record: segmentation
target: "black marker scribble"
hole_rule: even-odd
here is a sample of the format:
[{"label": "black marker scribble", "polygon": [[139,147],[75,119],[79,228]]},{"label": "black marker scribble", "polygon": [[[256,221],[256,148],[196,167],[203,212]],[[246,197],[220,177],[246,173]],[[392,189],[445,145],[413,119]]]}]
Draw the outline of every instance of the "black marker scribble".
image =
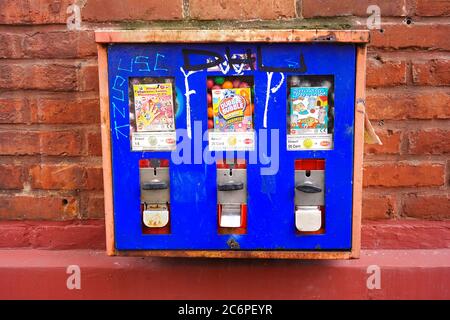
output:
[{"label": "black marker scribble", "polygon": [[[207,50],[191,49],[182,49],[184,64],[183,69],[187,71],[196,71],[210,68],[220,64],[224,62],[226,60],[221,55],[215,52]],[[190,56],[193,55],[209,56],[217,58],[215,59],[217,60],[206,63],[191,65]]]},{"label": "black marker scribble", "polygon": [[267,66],[263,65],[263,60],[261,47],[259,46],[258,45],[257,50],[258,70],[262,71],[271,72],[287,72],[304,73],[308,70],[304,61],[304,57],[302,53],[300,53],[299,60],[299,67],[295,68],[289,67],[271,66]]},{"label": "black marker scribble", "polygon": [[[263,56],[261,46],[257,46],[257,58],[252,55],[251,49],[246,49],[244,57],[233,57],[228,46],[225,49],[225,53],[226,59],[219,53],[210,50],[190,49],[186,48],[182,49],[183,58],[184,62],[183,69],[187,71],[198,71],[218,66],[227,60],[231,66],[237,66],[248,65],[251,70],[255,71],[254,64],[256,58],[258,62],[258,70],[268,72],[282,72],[305,73],[307,69],[304,59],[303,53],[300,53],[299,58],[299,67],[273,66],[268,66],[263,64]],[[196,64],[191,64],[191,55],[197,55],[211,57],[215,59],[206,63]]]}]

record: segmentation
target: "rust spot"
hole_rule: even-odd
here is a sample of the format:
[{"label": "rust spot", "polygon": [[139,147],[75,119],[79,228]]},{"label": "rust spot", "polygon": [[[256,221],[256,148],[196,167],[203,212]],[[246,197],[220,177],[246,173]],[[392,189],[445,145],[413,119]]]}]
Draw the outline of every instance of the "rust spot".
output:
[{"label": "rust spot", "polygon": [[334,33],[330,33],[328,34],[323,36],[317,37],[314,39],[317,41],[336,41],[336,35]]}]

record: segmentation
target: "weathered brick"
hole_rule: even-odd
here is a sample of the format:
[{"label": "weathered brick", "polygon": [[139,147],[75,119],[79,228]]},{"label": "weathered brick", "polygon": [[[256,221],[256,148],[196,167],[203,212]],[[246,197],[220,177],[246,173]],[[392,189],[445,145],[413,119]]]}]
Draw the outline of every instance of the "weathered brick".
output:
[{"label": "weathered brick", "polygon": [[97,220],[80,223],[75,223],[68,225],[42,225],[36,226],[30,230],[30,238],[31,246],[35,248],[48,249],[54,250],[75,249],[79,248],[86,249],[97,249],[104,250],[105,246],[105,231],[104,222],[101,220]]},{"label": "weathered brick", "polygon": [[91,190],[103,190],[103,168],[101,167],[87,167],[86,169],[85,167],[86,173],[86,179],[84,189]]},{"label": "weathered brick", "polygon": [[450,238],[450,221],[415,221],[411,219],[402,219],[404,220],[382,221],[375,221],[363,223],[362,228],[362,232],[361,247],[367,249],[400,249],[407,252],[412,249],[430,249],[435,250],[438,248],[449,248]]},{"label": "weathered brick", "polygon": [[397,205],[397,200],[395,195],[390,195],[376,194],[368,193],[364,192],[363,196],[362,209],[362,218],[368,220],[377,220],[393,218],[396,214],[398,210]]},{"label": "weathered brick", "polygon": [[70,0],[19,0],[2,0],[0,3],[0,24],[43,24],[62,23],[66,23],[67,17],[66,9],[74,1]]},{"label": "weathered brick", "polygon": [[125,20],[129,21],[142,20],[177,20],[183,18],[183,13],[182,6],[183,0],[176,0],[168,2],[164,0],[98,0],[94,1],[88,1],[81,11],[82,21],[96,22],[117,21],[121,21]]},{"label": "weathered brick", "polygon": [[34,189],[59,190],[102,190],[102,167],[90,167],[85,165],[83,166],[76,164],[42,164],[33,166],[30,170],[31,186]]},{"label": "weathered brick", "polygon": [[29,242],[26,236],[28,230],[28,226],[23,223],[19,225],[16,225],[17,221],[11,222],[2,221],[0,225],[0,248],[12,248],[27,247],[29,246]]},{"label": "weathered brick", "polygon": [[408,153],[411,154],[437,154],[435,155],[450,153],[450,131],[441,129],[429,129],[423,130],[412,131],[408,133]]},{"label": "weathered brick", "polygon": [[103,219],[105,214],[104,209],[104,199],[103,195],[93,194],[83,194],[81,198],[81,209],[83,217],[89,219]]},{"label": "weathered brick", "polygon": [[450,1],[446,0],[417,0],[416,5],[416,15],[421,16],[450,16]]},{"label": "weathered brick", "polygon": [[369,58],[367,62],[367,86],[371,87],[375,87],[392,86],[402,85],[406,83],[406,61],[390,60],[380,60],[373,58]]},{"label": "weathered brick", "polygon": [[1,32],[0,35],[0,43],[2,44],[0,47],[0,58],[18,58],[22,56],[22,44],[21,40],[23,39],[23,36],[19,35],[15,35],[9,34],[5,32]]},{"label": "weathered brick", "polygon": [[290,0],[281,0],[277,1],[265,0],[251,0],[243,1],[237,0],[219,1],[197,0],[190,0],[189,5],[190,15],[192,19],[203,20],[232,20],[265,19],[269,19],[291,18],[295,17],[295,2]]},{"label": "weathered brick", "polygon": [[29,98],[30,112],[31,122],[35,123],[58,124],[84,124],[99,123],[100,119],[99,98],[82,95],[74,96],[75,95],[57,94],[49,96],[38,96]]},{"label": "weathered brick", "polygon": [[23,189],[23,169],[21,165],[0,164],[0,189]]},{"label": "weathered brick", "polygon": [[103,155],[102,154],[101,133],[98,131],[94,132],[88,132],[87,135],[88,153],[88,155],[99,156]]},{"label": "weathered brick", "polygon": [[333,0],[301,0],[302,8],[302,16],[305,18],[324,17],[343,16],[353,15],[360,16],[368,16],[372,13],[367,13],[368,6],[376,4],[379,8],[380,6],[381,15],[385,17],[390,16],[405,16],[406,12],[404,4],[404,1],[394,0],[396,1],[388,0],[375,1],[369,0],[343,0],[339,1]]},{"label": "weathered brick", "polygon": [[367,93],[366,104],[369,117],[374,120],[389,119],[395,120],[414,119],[450,119],[450,90],[437,90],[409,89],[406,91],[393,91],[388,92],[381,90],[369,90]]},{"label": "weathered brick", "polygon": [[398,163],[382,162],[384,163],[370,164],[366,164],[364,168],[363,181],[363,185],[366,187],[371,186],[378,187],[408,187],[431,186],[442,186],[445,182],[445,167],[442,163],[419,162],[396,162]]},{"label": "weathered brick", "polygon": [[46,155],[69,156],[76,156],[82,154],[82,137],[79,131],[72,130],[67,130],[63,131],[44,131],[39,133],[40,139],[40,153]]},{"label": "weathered brick", "polygon": [[83,168],[78,165],[35,165],[30,169],[31,185],[32,189],[46,189],[50,190],[54,189],[69,190],[82,189],[85,184],[86,176],[84,168]]},{"label": "weathered brick", "polygon": [[5,155],[34,155],[38,154],[45,155],[58,155],[73,156],[80,155],[82,152],[81,148],[82,140],[80,133],[74,130],[48,131],[32,131],[10,130],[0,131],[0,154]]},{"label": "weathered brick", "polygon": [[0,123],[6,124],[23,123],[27,122],[29,115],[29,109],[27,105],[26,100],[22,97],[5,97],[7,96],[1,97],[0,95]]},{"label": "weathered brick", "polygon": [[[375,47],[394,50],[398,49],[411,48],[446,50],[450,50],[450,41],[448,41],[448,34],[450,34],[450,25],[446,24],[441,24],[431,23],[433,24],[389,25],[382,25],[383,33],[375,29],[371,31],[371,39],[370,46]],[[383,17],[383,12],[380,13]]]},{"label": "weathered brick", "polygon": [[80,73],[79,80],[79,90],[82,91],[98,91],[99,89],[99,82],[98,67],[97,63],[87,63],[85,64],[83,63],[80,68],[79,75]]},{"label": "weathered brick", "polygon": [[0,34],[0,40],[3,44],[0,49],[0,58],[19,59],[40,58],[44,59],[57,58],[79,58],[95,56],[97,51],[93,31],[62,31],[20,32],[6,33]]},{"label": "weathered brick", "polygon": [[377,130],[377,134],[380,138],[383,144],[384,145],[365,144],[365,154],[397,154],[400,152],[401,134],[401,130]]},{"label": "weathered brick", "polygon": [[99,100],[98,96],[94,95],[79,94],[53,93],[49,95],[35,95],[33,94],[25,96],[21,93],[16,94],[0,96],[0,123],[10,124],[19,123],[65,124],[91,124],[100,122],[100,115]]},{"label": "weathered brick", "polygon": [[74,220],[68,221],[9,221],[3,221],[0,225],[0,248],[16,248],[20,247],[59,250],[76,249],[93,249],[104,250],[105,246],[105,228],[103,220],[97,219],[98,220],[78,221]]},{"label": "weathered brick", "polygon": [[0,131],[0,154],[5,155],[28,155],[39,154],[40,150],[39,139],[39,135],[37,132],[29,131],[13,131],[10,130],[6,131]]},{"label": "weathered brick", "polygon": [[51,63],[31,61],[32,62],[9,62],[0,62],[0,89],[35,89],[57,91],[72,91],[77,89],[77,66],[70,63]]},{"label": "weathered brick", "polygon": [[434,60],[422,61],[413,61],[412,68],[413,83],[420,85],[447,86],[450,85],[450,59],[442,60],[444,59],[432,59]]},{"label": "weathered brick", "polygon": [[450,194],[419,194],[413,193],[405,196],[403,200],[403,204],[402,209],[404,216],[418,218],[420,219],[425,218],[432,218],[437,219],[450,218]]},{"label": "weathered brick", "polygon": [[75,197],[67,196],[68,197],[51,195],[50,194],[45,196],[25,195],[0,195],[0,220],[59,220],[76,219],[79,211],[79,205],[78,201]]}]

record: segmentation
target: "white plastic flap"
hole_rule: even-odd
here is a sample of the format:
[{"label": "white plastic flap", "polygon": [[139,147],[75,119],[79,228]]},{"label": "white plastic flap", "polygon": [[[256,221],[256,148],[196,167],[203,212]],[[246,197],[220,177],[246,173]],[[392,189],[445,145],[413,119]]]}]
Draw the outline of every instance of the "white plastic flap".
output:
[{"label": "white plastic flap", "polygon": [[241,227],[241,214],[240,205],[238,204],[230,204],[228,205],[226,204],[222,206],[220,221],[220,227],[235,228]]},{"label": "white plastic flap", "polygon": [[144,210],[143,213],[143,221],[144,225],[150,228],[159,228],[163,227],[167,225],[169,220],[169,214],[168,210]]},{"label": "white plastic flap", "polygon": [[306,232],[311,232],[318,231],[321,227],[322,223],[321,212],[320,207],[316,206],[298,206],[295,215],[295,221],[296,227],[299,231]]}]

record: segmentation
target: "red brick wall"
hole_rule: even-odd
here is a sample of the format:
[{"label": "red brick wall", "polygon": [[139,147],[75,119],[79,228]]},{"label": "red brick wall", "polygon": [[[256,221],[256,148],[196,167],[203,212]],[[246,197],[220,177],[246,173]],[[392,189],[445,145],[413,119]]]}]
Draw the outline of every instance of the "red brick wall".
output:
[{"label": "red brick wall", "polygon": [[[367,108],[373,123],[384,142],[383,146],[366,145],[363,217],[363,248],[417,248],[450,247],[449,153],[450,149],[450,1],[440,0],[269,0],[235,0],[221,1],[187,0],[1,0],[0,5],[0,247],[75,248],[102,248],[104,244],[102,176],[96,48],[92,31],[98,27],[127,25],[123,21],[183,20],[253,20],[257,19],[302,22],[309,19],[328,25],[336,16],[344,16],[354,25],[366,25],[368,5],[375,4],[381,8],[382,30],[372,30],[367,73]],[[68,6],[74,2],[81,5],[82,31],[68,31],[66,24]]]}]

